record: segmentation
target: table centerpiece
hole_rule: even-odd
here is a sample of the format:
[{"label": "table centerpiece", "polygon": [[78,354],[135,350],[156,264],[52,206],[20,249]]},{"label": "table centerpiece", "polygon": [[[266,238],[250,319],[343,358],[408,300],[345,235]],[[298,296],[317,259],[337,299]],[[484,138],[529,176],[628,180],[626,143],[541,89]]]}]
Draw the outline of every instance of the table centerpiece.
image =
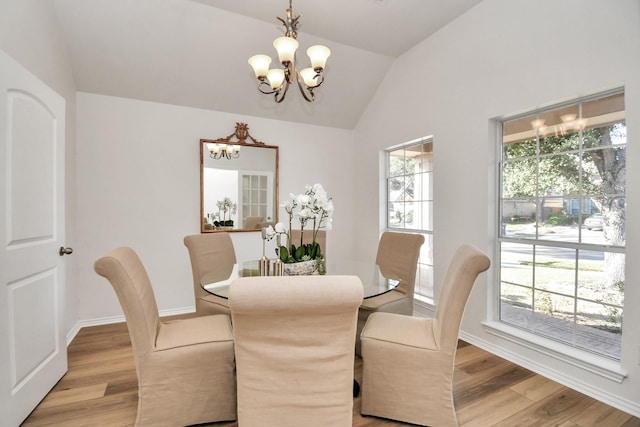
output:
[{"label": "table centerpiece", "polygon": [[[324,255],[317,240],[317,234],[320,229],[331,230],[334,207],[333,202],[321,184],[305,185],[305,192],[297,195],[291,193],[288,201],[284,207],[288,215],[288,227],[281,223],[277,223],[274,227],[269,226],[266,230],[266,236],[277,236],[278,241],[276,250],[278,257],[277,261],[282,262],[283,275],[306,275],[315,273],[326,274],[326,267],[324,263]],[[291,238],[294,216],[300,223],[300,242],[293,242]],[[304,243],[304,232],[312,233],[312,243]]]}]

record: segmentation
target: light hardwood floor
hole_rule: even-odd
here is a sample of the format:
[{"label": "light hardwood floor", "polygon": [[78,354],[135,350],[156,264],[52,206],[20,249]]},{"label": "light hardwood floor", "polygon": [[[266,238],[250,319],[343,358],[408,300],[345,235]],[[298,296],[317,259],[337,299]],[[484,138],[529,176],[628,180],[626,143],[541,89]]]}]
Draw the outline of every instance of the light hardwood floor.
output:
[{"label": "light hardwood floor", "polygon": [[[531,426],[593,427],[640,426],[640,419],[606,405],[468,344],[461,342],[457,353],[454,386],[455,400],[460,426]],[[25,421],[22,426],[62,426],[66,427],[107,426],[133,426],[136,417],[137,385],[135,366],[126,323],[83,328],[68,347],[69,368],[67,373]],[[354,399],[353,427],[411,426],[408,424],[359,415],[361,397]],[[362,360],[355,358],[356,379],[360,379],[362,374]],[[209,424],[213,427],[237,427],[235,421]]]}]

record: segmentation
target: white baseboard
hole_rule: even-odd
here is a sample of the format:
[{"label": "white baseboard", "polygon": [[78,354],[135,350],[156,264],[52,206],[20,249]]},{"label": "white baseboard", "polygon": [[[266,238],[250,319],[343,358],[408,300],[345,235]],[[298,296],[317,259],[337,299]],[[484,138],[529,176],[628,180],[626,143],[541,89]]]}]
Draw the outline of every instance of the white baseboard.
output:
[{"label": "white baseboard", "polygon": [[[68,346],[82,328],[85,327],[97,326],[101,325],[125,322],[125,318],[123,314],[122,315],[114,316],[90,319],[80,320],[67,332],[66,339],[66,345]],[[159,312],[160,317],[170,316],[191,313],[195,312],[195,306],[190,306],[176,309],[164,310]]]}]

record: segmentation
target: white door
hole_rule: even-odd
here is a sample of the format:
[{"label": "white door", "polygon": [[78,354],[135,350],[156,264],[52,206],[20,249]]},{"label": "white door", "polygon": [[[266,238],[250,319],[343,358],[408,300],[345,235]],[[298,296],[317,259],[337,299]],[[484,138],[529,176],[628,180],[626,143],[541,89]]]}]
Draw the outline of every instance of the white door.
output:
[{"label": "white door", "polygon": [[244,218],[252,216],[262,216],[264,221],[273,221],[275,217],[274,214],[273,172],[269,171],[248,171],[240,170],[238,173],[238,187],[242,193],[241,201],[238,205],[238,217],[240,220],[240,227],[245,226],[242,222]]},{"label": "white door", "polygon": [[0,335],[0,426],[18,426],[67,370],[66,342],[64,328],[65,280],[64,257],[59,255],[59,248],[64,245],[64,168],[65,100],[6,54],[0,50]]}]

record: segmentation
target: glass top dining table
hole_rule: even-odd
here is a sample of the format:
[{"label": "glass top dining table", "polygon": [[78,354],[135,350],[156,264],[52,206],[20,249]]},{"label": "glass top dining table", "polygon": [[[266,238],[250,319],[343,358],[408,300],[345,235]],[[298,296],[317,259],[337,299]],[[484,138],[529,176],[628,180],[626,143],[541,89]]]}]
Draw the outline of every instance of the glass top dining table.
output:
[{"label": "glass top dining table", "polygon": [[[213,295],[224,298],[228,298],[229,287],[232,282],[237,279],[243,277],[259,276],[258,261],[249,261],[235,264],[229,276],[225,279],[215,281],[204,278],[204,282],[200,284],[204,290]],[[400,281],[395,279],[384,277],[376,266],[376,270],[374,274],[374,280],[363,280],[364,299],[371,298],[391,291],[399,285]]]}]

